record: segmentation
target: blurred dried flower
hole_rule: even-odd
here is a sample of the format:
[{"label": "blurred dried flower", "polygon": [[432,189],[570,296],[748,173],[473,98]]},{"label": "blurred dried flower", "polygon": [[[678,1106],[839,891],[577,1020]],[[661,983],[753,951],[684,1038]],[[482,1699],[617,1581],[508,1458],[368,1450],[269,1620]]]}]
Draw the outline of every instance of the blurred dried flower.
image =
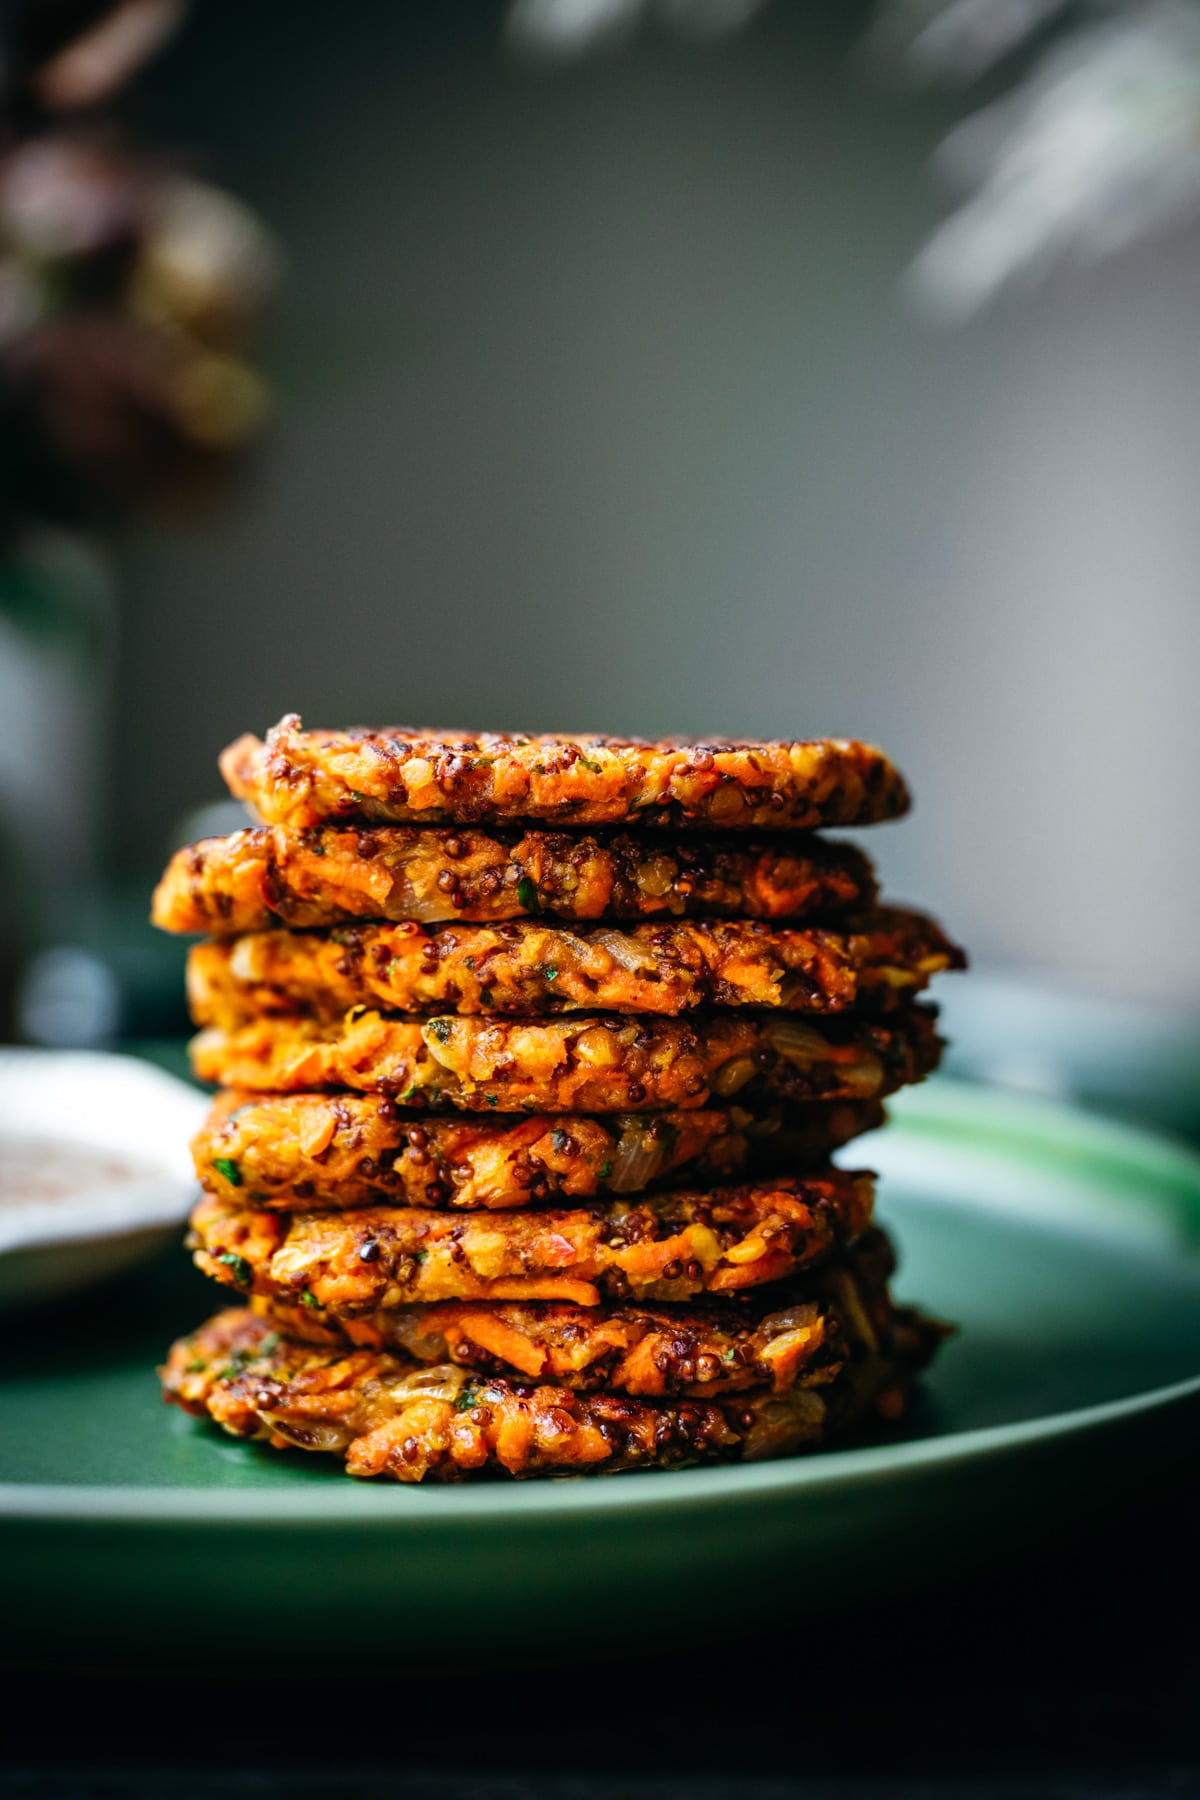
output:
[{"label": "blurred dried flower", "polygon": [[262,418],[266,403],[258,379],[246,366],[192,347],[185,339],[124,316],[77,312],[50,319],[27,335],[11,359],[10,377],[25,418],[34,421],[45,453],[62,466],[58,506],[47,509],[69,517],[73,502],[83,513],[91,497],[109,508],[154,512],[192,507],[213,497],[226,473],[222,454],[243,444]]},{"label": "blurred dried flower", "polygon": [[[247,358],[254,330],[277,281],[278,259],[271,237],[248,209],[218,190],[177,173],[125,142],[113,123],[95,114],[163,42],[184,13],[180,0],[43,0],[20,6],[6,28],[0,120],[0,418],[6,429],[0,531],[11,540],[45,519],[73,527],[112,522],[122,514],[194,506],[211,498],[270,410],[267,385]],[[48,115],[82,112],[68,123]]]},{"label": "blurred dried flower", "polygon": [[505,33],[516,51],[541,57],[563,58],[622,45],[642,24],[656,24],[694,38],[721,38],[745,24],[762,6],[765,0],[512,0]]},{"label": "blurred dried flower", "polygon": [[145,178],[138,164],[118,151],[84,137],[59,136],[33,139],[12,151],[0,168],[0,229],[10,247],[31,258],[49,260],[88,256],[115,243],[132,244],[136,237],[143,205]]},{"label": "blurred dried flower", "polygon": [[273,240],[252,212],[227,194],[189,179],[175,178],[160,181],[149,196],[149,222],[133,278],[132,305],[145,318],[176,323],[210,345],[229,347],[243,342],[278,284],[278,257]]},{"label": "blurred dried flower", "polygon": [[35,108],[54,114],[93,108],[111,99],[168,40],[185,16],[186,0],[34,0],[16,8],[9,25],[6,73],[10,90],[10,107]]},{"label": "blurred dried flower", "polygon": [[1192,0],[1110,0],[1068,7],[1059,0],[893,0],[880,13],[868,45],[877,60],[900,53],[900,67],[922,80],[972,80],[1024,51],[1029,62],[1008,95],[971,115],[949,135],[938,156],[939,168],[970,196],[933,234],[910,270],[910,292],[927,315],[947,323],[965,320],[1006,288],[1030,281],[1058,263],[1093,262],[1200,211],[1200,11]]},{"label": "blurred dried flower", "polygon": [[1075,10],[1075,0],[886,0],[868,30],[864,50],[879,74],[918,82],[956,83],[975,80],[1005,58],[1026,45],[1030,39]]}]

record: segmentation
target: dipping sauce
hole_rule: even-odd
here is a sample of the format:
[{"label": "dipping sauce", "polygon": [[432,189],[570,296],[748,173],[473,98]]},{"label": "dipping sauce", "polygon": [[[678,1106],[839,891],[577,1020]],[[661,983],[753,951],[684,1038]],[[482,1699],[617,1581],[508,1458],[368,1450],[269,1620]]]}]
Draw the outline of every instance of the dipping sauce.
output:
[{"label": "dipping sauce", "polygon": [[153,1178],[157,1171],[149,1165],[133,1162],[117,1154],[43,1139],[6,1136],[0,1139],[0,1208],[72,1198],[87,1192]]}]

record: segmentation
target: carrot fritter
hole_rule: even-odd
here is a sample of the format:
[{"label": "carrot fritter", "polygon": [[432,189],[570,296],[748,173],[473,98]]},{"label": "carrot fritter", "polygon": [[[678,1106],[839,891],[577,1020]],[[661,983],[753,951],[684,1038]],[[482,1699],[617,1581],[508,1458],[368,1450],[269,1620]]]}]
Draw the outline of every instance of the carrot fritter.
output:
[{"label": "carrot fritter", "polygon": [[852,1345],[876,1349],[887,1330],[890,1307],[886,1282],[895,1262],[884,1233],[872,1229],[843,1257],[791,1282],[715,1302],[652,1306],[627,1302],[588,1307],[562,1302],[458,1302],[398,1308],[340,1318],[318,1308],[257,1298],[250,1304],[289,1338],[337,1347],[351,1346],[399,1350],[423,1363],[452,1363],[486,1376],[545,1378],[579,1390],[602,1388],[651,1397],[681,1394],[702,1398],[766,1386],[781,1394],[798,1385],[825,1385],[837,1374]]},{"label": "carrot fritter", "polygon": [[480,1374],[552,1380],[581,1391],[603,1388],[646,1396],[686,1394],[696,1398],[766,1386],[783,1393],[798,1385],[821,1386],[839,1370],[837,1323],[829,1308],[810,1300],[793,1303],[774,1293],[770,1313],[755,1319],[727,1306],[703,1310],[650,1308],[629,1303],[592,1307],[550,1302],[520,1303],[455,1302],[364,1315],[338,1323],[306,1307],[256,1300],[253,1308],[293,1341],[398,1350],[423,1363],[452,1363]]},{"label": "carrot fritter", "polygon": [[334,1025],[303,1018],[261,1018],[234,1031],[204,1030],[191,1043],[193,1065],[199,1079],[260,1093],[339,1087],[388,1094],[398,1105],[500,1112],[569,1111],[596,1113],[703,1107],[711,1096],[726,1100],[741,1091],[795,1100],[875,1099],[932,1071],[940,1053],[933,1009],[917,1007],[882,1024],[847,1015],[823,1020],[819,1030],[791,1015],[765,1014],[746,1009],[688,1020],[585,1015],[558,1020],[503,1020],[445,1015],[422,1021],[363,1010]]},{"label": "carrot fritter", "polygon": [[277,930],[195,945],[188,956],[188,996],[195,1023],[232,1029],[264,1013],[309,1013],[320,1019],[337,1019],[357,1004],[403,1012],[544,1016],[583,1010],[672,1015],[706,1006],[758,1006],[805,1013],[890,1010],[921,990],[935,973],[963,964],[962,955],[929,917],[890,907],[855,919],[846,930],[777,928],[761,922],[668,922],[625,929],[592,927],[576,930],[535,922],[426,928],[414,923],[352,926],[330,934]]},{"label": "carrot fritter", "polygon": [[838,1379],[824,1389],[796,1386],[784,1394],[765,1391],[700,1400],[648,1400],[611,1392],[579,1393],[566,1386],[478,1377],[452,1364],[426,1366],[394,1353],[365,1349],[337,1352],[288,1340],[249,1309],[229,1309],[174,1345],[160,1374],[165,1399],[196,1415],[206,1416],[234,1436],[339,1456],[351,1475],[455,1481],[474,1476],[602,1473],[778,1457],[817,1447],[835,1436],[902,1416],[913,1377],[935,1352],[942,1329],[905,1308],[892,1311],[885,1343],[848,1361]]},{"label": "carrot fritter", "polygon": [[829,1169],[818,1175],[780,1177],[776,1182],[725,1189],[676,1192],[567,1210],[515,1210],[453,1215],[428,1209],[392,1206],[290,1213],[232,1205],[207,1194],[192,1215],[189,1244],[202,1271],[245,1292],[318,1307],[340,1318],[416,1303],[466,1299],[564,1300],[590,1307],[606,1297],[684,1300],[700,1293],[728,1293],[785,1278],[859,1237],[870,1219],[874,1188],[870,1175]]},{"label": "carrot fritter", "polygon": [[396,728],[304,731],[298,716],[290,713],[262,740],[243,735],[221,755],[221,770],[234,796],[250,803],[262,821],[295,829],[346,817],[417,824],[537,821],[580,826],[629,823],[730,828],[805,829],[820,826],[854,826],[895,818],[909,808],[904,780],[880,750],[854,740],[655,742],[600,736],[535,736]]},{"label": "carrot fritter", "polygon": [[458,921],[501,922],[543,914],[577,921],[695,916],[776,919],[826,918],[872,905],[878,893],[869,862],[854,846],[803,836],[756,840],[674,836],[651,832],[582,833],[325,825],[297,832],[259,828],[201,841],[175,853],[154,894],[152,920],[166,931],[221,935],[269,928],[281,922],[299,930],[369,919],[431,923]]},{"label": "carrot fritter", "polygon": [[220,1093],[192,1146],[197,1177],[207,1189],[225,1199],[297,1211],[307,1207],[404,1203],[441,1209],[503,1209],[547,1202],[557,1196],[573,1199],[641,1192],[686,1168],[690,1185],[719,1185],[757,1171],[807,1168],[826,1160],[833,1150],[884,1122],[878,1101],[771,1105],[594,1117],[567,1114],[476,1118],[406,1114],[384,1096],[342,1093],[253,1096],[235,1091]]}]

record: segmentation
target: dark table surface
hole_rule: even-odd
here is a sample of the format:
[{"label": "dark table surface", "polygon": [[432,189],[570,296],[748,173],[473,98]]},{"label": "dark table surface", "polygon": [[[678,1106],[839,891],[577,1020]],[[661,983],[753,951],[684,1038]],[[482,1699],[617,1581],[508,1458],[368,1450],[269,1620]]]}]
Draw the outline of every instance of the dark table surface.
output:
[{"label": "dark table surface", "polygon": [[[669,1800],[802,1795],[815,1800],[904,1800],[920,1795],[1055,1797],[1200,1796],[1200,1406],[1188,1413],[1175,1472],[1150,1474],[1133,1502],[1114,1514],[1100,1494],[1066,1540],[984,1579],[893,1604],[814,1620],[780,1617],[768,1630],[714,1617],[710,1633],[669,1649],[648,1649],[648,1621],[631,1618],[627,1649],[593,1664],[566,1662],[550,1644],[543,1664],[473,1664],[467,1644],[454,1667],[430,1664],[344,1681],[272,1676],[269,1619],[231,1617],[226,1665],[202,1675],[84,1670],[11,1671],[0,1677],[0,1795],[51,1800],[115,1796],[324,1796],[491,1800]],[[314,1619],[314,1660],[337,1659]]]},{"label": "dark table surface", "polygon": [[[714,1619],[711,1637],[648,1654],[631,1618],[628,1651],[592,1665],[565,1663],[549,1648],[544,1666],[439,1666],[342,1683],[271,1678],[269,1620],[231,1619],[227,1666],[204,1677],[81,1672],[17,1673],[5,1678],[0,1791],[11,1796],[214,1795],[472,1796],[476,1800],[711,1797],[976,1795],[1071,1796],[1200,1795],[1200,1563],[1195,1536],[1200,1461],[1192,1457],[1123,1513],[1080,1523],[1069,1545],[980,1582],[874,1610],[813,1621],[781,1618],[768,1632]],[[314,1652],[328,1651],[314,1619]]]}]

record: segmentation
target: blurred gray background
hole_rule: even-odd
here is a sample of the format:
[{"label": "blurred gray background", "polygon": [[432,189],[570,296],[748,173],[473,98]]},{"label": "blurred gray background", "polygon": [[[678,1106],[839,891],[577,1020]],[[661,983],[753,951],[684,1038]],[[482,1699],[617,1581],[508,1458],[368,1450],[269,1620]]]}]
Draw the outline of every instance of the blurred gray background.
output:
[{"label": "blurred gray background", "polygon": [[913,779],[919,806],[910,821],[870,836],[893,890],[937,908],[983,964],[1042,972],[1087,992],[1190,1002],[1200,998],[1196,771],[1200,766],[1200,612],[1194,594],[1200,535],[1200,232],[1186,231],[997,305],[961,328],[938,331],[904,302],[902,273],[947,204],[929,156],[960,104],[879,90],[856,55],[868,7],[774,4],[719,44],[646,34],[616,54],[545,68],[504,53],[498,5],[398,4],[243,6],[208,0],[142,89],[140,116],[167,140],[207,146],[202,169],[241,192],[283,238],[289,274],[268,350],[282,405],[255,480],[202,532],[138,540],[125,567],[113,787],[114,843],[125,868],[155,866],[183,809],[218,796],[215,756],[227,739],[296,708],[308,723],[400,722],[755,735],[857,734],[883,742]]}]

